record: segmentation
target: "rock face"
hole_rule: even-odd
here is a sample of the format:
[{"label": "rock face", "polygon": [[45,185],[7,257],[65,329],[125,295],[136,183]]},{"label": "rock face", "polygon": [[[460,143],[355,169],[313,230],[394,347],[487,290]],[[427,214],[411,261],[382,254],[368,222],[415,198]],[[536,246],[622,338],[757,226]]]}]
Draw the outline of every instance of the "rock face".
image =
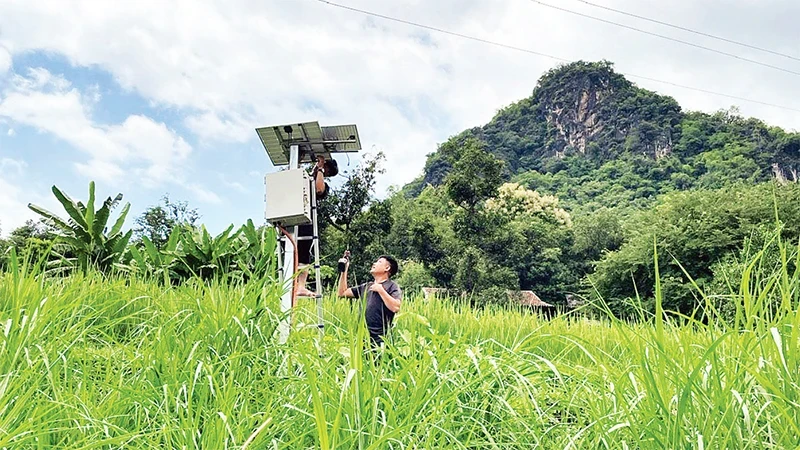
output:
[{"label": "rock face", "polygon": [[[599,116],[598,105],[607,96],[607,92],[596,90],[585,90],[580,93],[576,104],[572,107],[553,106],[546,114],[547,123],[555,127],[566,145],[575,149],[581,153],[585,153],[587,143],[601,132],[604,128],[605,123]],[[563,157],[563,152],[558,156]]]},{"label": "rock face", "polygon": [[551,147],[550,155],[560,158],[572,153],[609,158],[619,155],[621,151],[636,149],[655,159],[659,159],[670,154],[672,150],[672,132],[680,116],[680,108],[674,100],[637,88],[622,76],[614,73],[608,65],[576,63],[553,70],[542,78],[533,95],[533,99],[550,132],[545,145]]},{"label": "rock face", "polygon": [[791,167],[783,167],[778,163],[773,163],[772,168],[773,174],[778,183],[784,184],[789,183],[796,183],[800,181],[800,179],[798,176],[798,169]]},{"label": "rock face", "polygon": [[[582,91],[575,107],[555,107],[547,112],[547,123],[555,127],[566,145],[586,154],[586,143],[603,130],[604,123],[600,118],[597,111],[597,104],[602,101],[605,93],[597,91]],[[563,157],[563,151],[556,156]]]}]

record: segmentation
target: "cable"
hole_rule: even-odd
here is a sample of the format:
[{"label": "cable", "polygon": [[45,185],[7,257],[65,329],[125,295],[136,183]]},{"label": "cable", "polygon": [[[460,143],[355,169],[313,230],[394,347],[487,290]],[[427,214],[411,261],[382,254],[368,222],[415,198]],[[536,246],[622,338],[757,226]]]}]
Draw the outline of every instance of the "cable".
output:
[{"label": "cable", "polygon": [[297,286],[298,284],[296,276],[299,268],[299,260],[297,244],[295,240],[289,232],[282,226],[278,224],[278,227],[281,231],[291,243],[293,247],[294,251],[293,256],[293,275],[294,277],[292,285],[291,296],[291,302],[292,308],[296,307],[297,297]]},{"label": "cable", "polygon": [[327,0],[316,0],[322,3],[339,8],[395,22],[413,26],[446,34],[470,40],[493,45],[503,47],[509,49],[545,57],[552,59],[566,62],[570,62],[569,60],[524,48],[514,46],[495,42],[447,30],[400,19],[340,4],[335,3]]},{"label": "cable", "polygon": [[639,15],[616,9],[606,6],[597,4],[584,0],[574,0],[590,6],[606,10],[631,17],[647,21],[691,33],[729,43],[752,49],[779,56],[800,62],[800,58],[764,48],[726,38],[695,30],[685,27]]},{"label": "cable", "polygon": [[723,51],[675,38],[634,27],[582,13],[546,3],[538,0],[528,0],[534,3],[550,8],[565,12],[582,17],[631,30],[697,48],[716,53],[746,62],[770,68],[787,73],[800,76],[800,72],[795,71],[770,64],[761,62]]},{"label": "cable", "polygon": [[[489,40],[466,35],[422,24],[379,14],[364,10],[332,2],[328,0],[316,0],[317,1],[335,7],[386,20],[434,31],[475,41],[494,46],[536,55],[564,62],[572,62],[572,60],[546,54],[527,49]],[[685,89],[738,100],[777,108],[800,113],[800,109],[746,98],[737,96],[694,87],[625,72],[618,72],[627,77],[642,79],[669,85]]]},{"label": "cable", "polygon": [[786,110],[800,113],[800,109],[761,101],[713,91],[684,85],[668,81],[660,80],[644,76],[627,73],[621,73],[628,77],[637,78],[669,85],[676,87],[692,90],[699,92],[710,94],[737,100],[749,102],[756,104],[778,108]]}]

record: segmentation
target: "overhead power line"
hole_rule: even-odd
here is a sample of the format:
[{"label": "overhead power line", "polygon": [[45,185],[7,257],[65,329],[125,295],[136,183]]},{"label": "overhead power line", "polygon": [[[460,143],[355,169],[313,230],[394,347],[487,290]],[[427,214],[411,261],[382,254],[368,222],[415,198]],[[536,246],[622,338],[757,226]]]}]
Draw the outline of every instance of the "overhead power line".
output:
[{"label": "overhead power line", "polygon": [[727,52],[687,41],[679,39],[627,25],[582,13],[558,6],[543,2],[539,0],[528,0],[534,3],[543,6],[571,14],[634,31],[689,46],[708,51],[749,63],[758,65],[798,76],[800,76],[800,72],[795,71],[778,66],[751,59]]},{"label": "overhead power line", "polygon": [[[494,46],[511,50],[543,57],[563,62],[571,62],[572,60],[551,55],[525,48],[468,35],[432,26],[393,17],[333,2],[328,0],[315,0],[321,3],[334,7],[365,15],[432,31]],[[773,107],[800,113],[800,108],[795,108],[723,93],[713,91],[649,77],[623,72],[619,73],[627,77],[642,79],[685,89],[747,102]]]},{"label": "overhead power line", "polygon": [[425,29],[482,43],[498,46],[509,49],[523,52],[556,60],[560,61],[569,62],[569,60],[524,48],[506,44],[499,43],[480,38],[459,33],[427,25],[417,23],[372,12],[341,4],[325,0],[316,0],[322,3],[339,8],[379,18],[416,27]]},{"label": "overhead power line", "polygon": [[800,61],[800,58],[790,55],[727,38],[714,35],[700,31],[643,16],[602,5],[583,0],[574,0],[593,7],[602,9],[638,19],[647,21],[680,30],[728,43],[767,53],[779,56],[796,61]]}]

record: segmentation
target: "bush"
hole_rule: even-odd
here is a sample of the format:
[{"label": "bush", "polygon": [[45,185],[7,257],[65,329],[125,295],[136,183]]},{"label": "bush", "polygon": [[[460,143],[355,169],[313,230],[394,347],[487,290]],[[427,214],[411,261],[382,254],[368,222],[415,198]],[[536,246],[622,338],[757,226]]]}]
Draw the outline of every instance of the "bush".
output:
[{"label": "bush", "polygon": [[432,287],[437,285],[429,271],[425,268],[423,264],[413,260],[400,260],[400,271],[396,281],[403,291],[407,294],[419,294],[422,287]]},{"label": "bush", "polygon": [[593,286],[616,315],[629,316],[633,311],[628,308],[629,300],[640,296],[644,305],[653,305],[655,281],[654,275],[654,245],[658,246],[659,266],[664,296],[664,309],[690,315],[701,305],[691,281],[684,275],[684,269],[701,289],[705,289],[715,276],[712,266],[741,251],[746,238],[763,231],[774,229],[777,215],[784,224],[780,232],[784,239],[795,240],[800,236],[800,185],[779,186],[770,182],[754,186],[734,186],[722,189],[672,193],[666,196],[653,208],[631,216],[623,226],[625,238],[624,243],[618,250],[606,253],[597,264],[595,273],[589,278]]}]

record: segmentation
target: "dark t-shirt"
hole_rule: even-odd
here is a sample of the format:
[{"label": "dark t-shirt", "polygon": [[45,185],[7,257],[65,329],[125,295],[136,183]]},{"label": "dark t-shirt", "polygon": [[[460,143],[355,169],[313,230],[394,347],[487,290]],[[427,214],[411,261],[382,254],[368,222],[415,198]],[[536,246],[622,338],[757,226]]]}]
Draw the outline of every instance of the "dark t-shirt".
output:
[{"label": "dark t-shirt", "polygon": [[[330,192],[330,188],[328,184],[324,181],[324,192],[316,194],[316,198],[318,202],[326,198]],[[315,167],[311,174],[310,181],[312,185],[313,190],[316,184],[316,180],[318,173],[316,167]]]},{"label": "dark t-shirt", "polygon": [[324,185],[324,191],[321,193],[317,193],[316,198],[318,202],[325,199],[328,195],[330,191],[330,187],[326,182]]},{"label": "dark t-shirt", "polygon": [[[385,304],[379,293],[369,291],[369,287],[375,282],[369,282],[353,287],[352,291],[356,298],[361,299],[365,294],[367,299],[365,313],[365,319],[367,327],[371,337],[376,338],[380,337],[386,333],[390,328],[394,319],[395,313],[388,309]],[[392,280],[387,280],[382,283],[383,287],[390,296],[396,299],[401,299],[402,292],[398,285]]]}]

